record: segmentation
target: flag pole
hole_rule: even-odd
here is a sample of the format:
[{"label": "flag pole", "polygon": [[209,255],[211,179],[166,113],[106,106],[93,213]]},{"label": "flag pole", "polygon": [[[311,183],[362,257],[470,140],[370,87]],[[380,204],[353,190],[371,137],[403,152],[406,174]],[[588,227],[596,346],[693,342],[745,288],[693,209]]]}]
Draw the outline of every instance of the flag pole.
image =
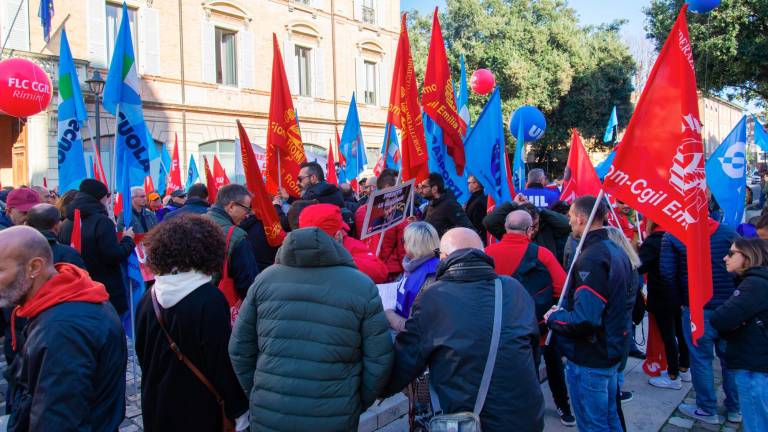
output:
[{"label": "flag pole", "polygon": [[[583,245],[591,227],[597,210],[604,196],[604,190],[601,189],[596,199],[587,221],[586,230],[581,236],[569,268],[565,281],[563,285],[563,289],[559,298],[557,305],[560,309],[566,296],[573,270],[576,262],[581,252]],[[550,345],[552,334],[552,330],[550,330],[545,341],[545,346]]]},{"label": "flag pole", "polygon": [[277,178],[278,182],[278,196],[282,195],[281,194],[282,186],[282,177],[281,162],[280,151],[279,146],[276,146],[277,156],[278,174]]},{"label": "flag pole", "polygon": [[638,235],[638,242],[642,243],[643,239],[643,234],[642,236],[640,221],[638,212],[635,209],[635,216],[636,224]]}]

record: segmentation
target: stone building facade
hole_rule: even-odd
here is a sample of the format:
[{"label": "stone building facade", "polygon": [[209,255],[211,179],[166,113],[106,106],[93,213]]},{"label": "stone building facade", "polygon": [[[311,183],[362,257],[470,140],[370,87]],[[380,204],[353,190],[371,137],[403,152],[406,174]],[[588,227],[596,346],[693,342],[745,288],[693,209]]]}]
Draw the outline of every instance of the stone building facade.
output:
[{"label": "stone building facade", "polygon": [[[273,54],[272,33],[279,41],[308,158],[324,158],[330,141],[341,132],[352,95],[356,91],[365,147],[372,167],[383,139],[390,85],[399,28],[400,3],[396,0],[127,0],[140,78],[145,118],[157,144],[166,143],[171,148],[177,135],[183,171],[193,154],[202,173],[201,155],[218,154],[226,170],[234,175],[234,140],[237,135],[235,119],[241,120],[255,145],[265,146]],[[61,30],[65,27],[89,112],[90,129],[85,132],[99,143],[106,172],[111,170],[115,118],[101,110],[100,137],[95,139],[95,98],[85,81],[97,70],[105,77],[121,18],[121,4],[111,0],[56,0],[50,40],[46,44],[37,15],[38,2],[29,0],[3,0],[0,5],[0,45],[7,44],[2,57],[27,57],[46,69],[54,85],[54,95],[48,110],[23,120],[0,115],[0,181],[4,185],[41,184],[44,176],[50,186],[56,185],[57,69]],[[86,155],[92,151],[91,138],[85,138]],[[18,9],[15,25],[10,26]]]}]

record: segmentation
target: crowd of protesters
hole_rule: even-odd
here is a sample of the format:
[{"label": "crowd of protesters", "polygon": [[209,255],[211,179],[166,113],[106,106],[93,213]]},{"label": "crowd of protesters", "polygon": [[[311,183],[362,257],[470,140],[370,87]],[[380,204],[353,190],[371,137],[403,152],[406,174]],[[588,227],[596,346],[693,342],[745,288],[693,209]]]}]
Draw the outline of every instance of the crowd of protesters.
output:
[{"label": "crowd of protesters", "polygon": [[[720,424],[712,361],[720,359],[726,419],[750,431],[768,431],[768,214],[735,229],[709,220],[714,295],[704,308],[704,334],[695,345],[691,335],[686,249],[682,242],[623,203],[581,196],[569,204],[559,200],[560,188],[540,168],[529,171],[527,187],[511,200],[489,209],[482,185],[471,175],[467,183],[471,197],[462,205],[435,172],[417,185],[410,216],[381,234],[359,238],[374,191],[397,185],[399,174],[391,168],[359,182],[357,189],[327,183],[321,165],[309,161],[299,171],[300,199],[281,192],[272,200],[287,235],[279,248],[270,245],[247,188],[237,184],[223,186],[211,201],[203,184],[162,195],[136,187],[125,200],[131,211],[130,225],[112,213],[110,189],[92,178],[62,196],[40,187],[5,188],[0,194],[0,305],[3,309],[9,431],[117,430],[125,416],[127,342],[122,323],[131,306],[123,264],[140,244],[153,277],[135,311],[135,350],[141,370],[142,420],[146,431],[195,430],[356,431],[360,415],[378,399],[404,391],[410,398],[412,429],[429,421],[430,415],[477,411],[483,430],[541,431],[544,427],[544,403],[539,374],[542,359],[560,421],[582,431],[627,430],[620,403],[632,397],[621,389],[627,357],[637,350],[634,327],[649,312],[659,329],[669,367],[649,385],[677,392],[690,380],[696,392],[696,402],[679,406],[682,413],[705,423]],[[385,305],[376,284],[396,283],[396,301]]]}]

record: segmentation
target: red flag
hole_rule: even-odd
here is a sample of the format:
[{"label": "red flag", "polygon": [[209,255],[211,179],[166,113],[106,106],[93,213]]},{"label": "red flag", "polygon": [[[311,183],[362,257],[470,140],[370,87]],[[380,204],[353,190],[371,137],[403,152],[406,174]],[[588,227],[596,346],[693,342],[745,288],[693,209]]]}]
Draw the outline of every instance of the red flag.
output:
[{"label": "red flag", "polygon": [[94,160],[93,165],[93,171],[95,179],[101,182],[105,185],[107,185],[106,177],[105,177],[103,173],[103,169],[100,165],[100,158],[96,159],[98,160]]},{"label": "red flag", "polygon": [[563,186],[561,194],[561,199],[570,204],[575,198],[586,195],[591,195],[596,196],[599,192],[602,186],[598,176],[588,156],[581,139],[576,129],[572,130],[572,141],[567,165],[565,170]]},{"label": "red flag", "polygon": [[326,172],[327,170],[326,179],[327,182],[338,186],[338,180],[336,172],[334,152],[334,146],[331,140],[329,140],[329,146],[328,150]]},{"label": "red flag", "polygon": [[44,175],[43,180],[43,186],[46,190],[47,188],[48,190],[47,179]]},{"label": "red flag", "polygon": [[146,176],[145,178],[144,185],[144,189],[147,196],[153,192],[155,191],[155,186],[154,188],[153,180],[151,176]]},{"label": "red flag", "polygon": [[272,80],[269,117],[269,126],[267,131],[266,152],[266,183],[267,191],[272,195],[276,195],[279,187],[284,188],[292,197],[300,197],[301,193],[298,180],[300,165],[306,162],[306,158],[299,129],[282,58],[276,36],[273,32],[273,53]]},{"label": "red flag", "polygon": [[[411,54],[406,24],[406,14],[402,15],[401,29],[396,56],[389,104],[387,122],[393,125],[402,131],[402,136],[400,145],[402,157],[402,180],[406,181],[415,178],[418,183],[429,177],[428,159],[424,129],[418,97],[418,90],[415,78],[414,66]],[[385,148],[384,155],[388,154],[389,149]],[[385,146],[389,145],[389,139]]]},{"label": "red flag", "polygon": [[216,155],[214,155],[213,168],[213,173],[215,185],[217,190],[221,189],[224,186],[230,184],[230,181],[225,171],[221,165]]},{"label": "red flag", "polygon": [[626,131],[611,168],[605,178],[605,190],[656,222],[686,245],[689,282],[689,300],[693,338],[697,340],[704,332],[703,308],[712,296],[712,280],[704,156],[698,108],[694,64],[685,15],[687,8],[684,4],[652,70]]},{"label": "red flag", "polygon": [[204,168],[206,179],[206,184],[208,191],[208,201],[211,205],[215,203],[218,189],[215,179],[210,169],[206,156],[203,156],[204,164]]},{"label": "red flag", "polygon": [[262,221],[266,238],[269,246],[276,247],[281,245],[286,235],[281,226],[279,217],[275,208],[272,203],[268,194],[260,172],[253,148],[245,130],[239,121],[237,121],[241,150],[241,155],[246,181],[246,185],[252,196],[252,207],[256,216]]},{"label": "red flag", "polygon": [[81,253],[82,249],[81,219],[80,209],[74,209],[74,215],[73,226],[71,234],[70,245],[73,248],[79,253]]},{"label": "red flag", "polygon": [[178,143],[178,137],[175,133],[175,145],[172,156],[172,164],[169,175],[167,185],[167,192],[169,193],[176,190],[180,190],[183,188],[181,182],[181,173],[179,160]]},{"label": "red flag", "polygon": [[667,370],[667,362],[664,343],[657,325],[654,314],[648,313],[648,336],[647,341],[646,357],[642,365],[642,369],[648,376],[655,377],[660,376],[662,371]]},{"label": "red flag", "polygon": [[448,154],[452,157],[456,167],[457,174],[462,175],[464,170],[465,162],[465,152],[462,138],[466,133],[467,126],[458,114],[454,94],[454,90],[437,12],[438,8],[435,6],[429,54],[427,62],[422,93],[422,100],[425,113],[431,117],[443,130],[443,140],[447,148]]},{"label": "red flag", "polygon": [[115,194],[114,203],[113,214],[116,215],[122,214],[123,208],[123,203],[122,196],[119,192]]}]

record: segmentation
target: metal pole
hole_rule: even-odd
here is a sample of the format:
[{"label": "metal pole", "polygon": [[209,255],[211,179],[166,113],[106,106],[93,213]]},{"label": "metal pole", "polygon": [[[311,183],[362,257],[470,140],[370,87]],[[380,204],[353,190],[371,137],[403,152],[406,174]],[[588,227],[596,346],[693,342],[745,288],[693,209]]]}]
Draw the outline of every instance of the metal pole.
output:
[{"label": "metal pole", "polygon": [[[586,238],[592,226],[597,209],[603,198],[605,192],[601,189],[595,201],[595,203],[589,215],[585,229],[586,230],[582,235],[577,246],[574,256],[569,268],[557,306],[560,309],[566,296],[572,273]],[[552,335],[552,331],[550,330],[545,341],[545,345],[549,345]]]},{"label": "metal pole", "polygon": [[96,94],[95,97],[96,98],[95,103],[95,123],[96,121],[95,127],[96,137],[97,141],[94,141],[94,145],[96,150],[100,153],[100,140],[101,136],[100,129],[100,98],[99,94]]}]

